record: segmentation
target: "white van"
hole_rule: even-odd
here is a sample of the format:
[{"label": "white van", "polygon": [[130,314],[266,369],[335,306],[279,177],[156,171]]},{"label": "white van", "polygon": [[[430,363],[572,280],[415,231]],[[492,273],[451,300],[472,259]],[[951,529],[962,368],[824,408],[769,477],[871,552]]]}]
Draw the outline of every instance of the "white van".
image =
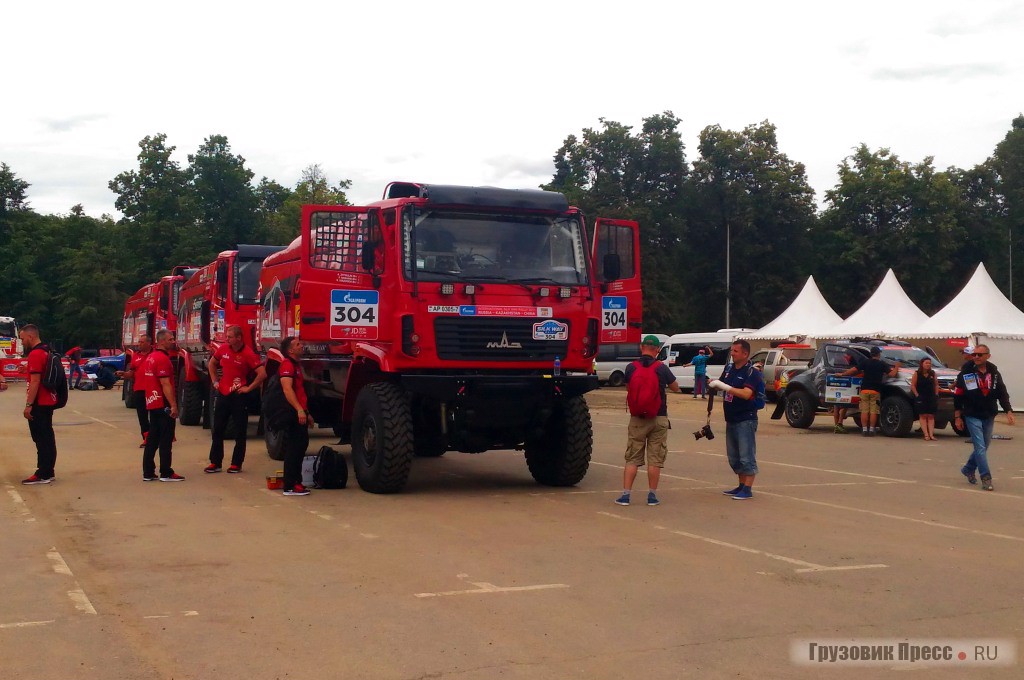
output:
[{"label": "white van", "polygon": [[[615,387],[623,385],[625,381],[625,370],[628,365],[642,356],[639,343],[611,343],[600,345],[595,360],[595,372],[600,382]],[[661,340],[662,346],[670,337],[663,334],[653,334]],[[640,337],[646,337],[646,333]]]},{"label": "white van", "polygon": [[730,358],[730,348],[737,335],[741,333],[750,332],[757,329],[737,328],[735,329],[721,329],[713,333],[688,333],[671,335],[662,348],[659,358],[667,365],[676,377],[681,389],[694,390],[694,366],[683,367],[704,347],[711,347],[712,355],[706,366],[708,380],[719,378]]}]

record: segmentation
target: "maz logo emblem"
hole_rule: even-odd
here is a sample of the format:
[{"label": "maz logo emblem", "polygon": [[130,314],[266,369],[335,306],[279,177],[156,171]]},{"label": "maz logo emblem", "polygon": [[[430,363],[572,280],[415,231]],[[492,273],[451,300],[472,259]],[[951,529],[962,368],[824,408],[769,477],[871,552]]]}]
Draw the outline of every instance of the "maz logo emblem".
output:
[{"label": "maz logo emblem", "polygon": [[521,343],[517,342],[508,342],[507,333],[503,332],[500,342],[489,342],[486,344],[486,348],[493,349],[521,349],[522,347]]}]

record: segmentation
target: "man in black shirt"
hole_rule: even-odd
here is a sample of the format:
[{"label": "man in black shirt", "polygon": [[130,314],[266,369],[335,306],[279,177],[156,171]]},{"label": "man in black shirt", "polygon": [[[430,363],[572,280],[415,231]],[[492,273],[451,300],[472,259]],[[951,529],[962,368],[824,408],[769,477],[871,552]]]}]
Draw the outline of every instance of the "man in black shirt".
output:
[{"label": "man in black shirt", "polygon": [[862,362],[859,367],[852,367],[838,375],[847,376],[862,373],[862,383],[860,393],[860,408],[862,432],[862,436],[874,436],[877,430],[877,422],[880,409],[880,398],[883,384],[886,377],[894,377],[898,374],[899,362],[891,366],[881,359],[881,351],[879,347],[873,346],[870,351],[870,358]]}]

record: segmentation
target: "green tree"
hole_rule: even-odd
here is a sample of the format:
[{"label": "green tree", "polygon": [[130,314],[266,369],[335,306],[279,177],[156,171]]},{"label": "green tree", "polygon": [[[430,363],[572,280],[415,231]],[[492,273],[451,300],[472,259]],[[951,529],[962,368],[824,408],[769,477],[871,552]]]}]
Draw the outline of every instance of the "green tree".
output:
[{"label": "green tree", "polygon": [[234,248],[240,243],[258,243],[263,241],[263,234],[257,232],[261,224],[257,217],[258,197],[251,184],[254,175],[245,165],[245,158],[232,154],[227,137],[220,135],[212,135],[205,140],[196,153],[188,156],[189,200],[195,221],[179,241],[175,254],[178,261],[204,264],[210,261],[221,251]]},{"label": "green tree", "polygon": [[[1005,234],[1001,239],[993,235],[993,242],[998,244],[1004,256],[993,259],[1005,263],[1006,278],[997,281],[1011,300],[1016,293],[1018,301],[1024,292],[1024,258],[1020,257],[1024,250],[1024,115],[1019,115],[1012,122],[1011,129],[996,147],[991,164],[999,179],[1000,191],[1005,201]],[[1016,262],[1012,262],[1012,254],[1017,254]],[[1012,263],[1012,283],[1009,275]]]},{"label": "green tree", "polygon": [[121,316],[126,295],[121,289],[123,273],[117,266],[115,224],[109,219],[93,219],[73,209],[70,215],[61,219],[59,226],[62,233],[68,236],[62,251],[58,281],[55,291],[57,304],[53,310],[54,332],[66,340],[65,346],[78,345],[89,347],[115,347],[119,345]]},{"label": "green tree", "polygon": [[[779,150],[775,126],[767,121],[736,131],[726,130],[717,125],[706,127],[699,136],[699,158],[695,161],[688,193],[691,256],[687,268],[689,289],[701,292],[688,300],[701,315],[703,330],[723,326],[757,328],[781,313],[798,292],[805,279],[810,231],[816,221],[814,193],[808,183],[804,165],[791,159]],[[726,319],[725,302],[729,298],[729,315]]]},{"label": "green tree", "polygon": [[275,182],[268,186],[275,200],[283,200],[276,211],[268,215],[268,222],[270,226],[271,242],[280,245],[287,245],[300,233],[301,207],[308,204],[327,205],[350,205],[346,192],[352,185],[352,180],[340,180],[336,185],[332,186],[328,177],[319,164],[313,164],[305,168],[293,191],[285,194],[286,189]]},{"label": "green tree", "polygon": [[662,330],[685,328],[690,322],[689,308],[681,303],[685,296],[679,273],[684,263],[684,241],[685,225],[682,213],[682,190],[687,174],[684,146],[678,131],[679,119],[669,111],[645,118],[638,134],[633,134],[632,127],[601,118],[601,129],[585,128],[580,137],[569,135],[554,157],[555,171],[552,181],[543,188],[564,193],[571,204],[578,205],[587,215],[635,220],[640,223],[641,251],[645,329]]},{"label": "green tree", "polygon": [[823,213],[815,242],[819,254],[814,273],[824,293],[842,316],[853,312],[870,296],[889,268],[894,270],[909,297],[928,313],[936,312],[962,282],[950,276],[955,253],[963,235],[956,217],[962,203],[961,195],[950,173],[935,171],[930,157],[915,165],[902,161],[887,148],[873,152],[862,144],[839,165],[839,183],[826,193],[827,208]]},{"label": "green tree", "polygon": [[170,270],[178,253],[178,244],[182,234],[194,224],[189,212],[188,189],[188,175],[171,156],[176,147],[166,145],[166,135],[162,133],[147,137],[139,142],[138,169],[120,173],[107,185],[118,196],[114,204],[124,215],[119,225],[123,235],[117,250],[118,260],[126,273],[125,284],[131,292]]},{"label": "green tree", "polygon": [[0,220],[4,219],[9,212],[28,210],[28,204],[26,198],[26,193],[30,184],[18,178],[6,163],[0,163]]}]

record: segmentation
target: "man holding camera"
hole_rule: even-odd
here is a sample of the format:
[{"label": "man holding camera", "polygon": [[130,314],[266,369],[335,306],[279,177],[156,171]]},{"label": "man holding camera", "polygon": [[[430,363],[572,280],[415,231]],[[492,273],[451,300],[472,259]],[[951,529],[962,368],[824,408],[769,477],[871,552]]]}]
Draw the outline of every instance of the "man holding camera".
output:
[{"label": "man holding camera", "polygon": [[756,460],[756,433],[758,422],[757,413],[759,406],[754,398],[765,389],[761,372],[749,364],[750,348],[749,342],[739,339],[732,344],[730,351],[732,361],[723,372],[721,379],[710,381],[709,386],[724,393],[723,408],[726,424],[726,446],[729,463],[738,477],[738,487],[722,492],[736,500],[752,499],[752,485],[758,470]]},{"label": "man holding camera", "polygon": [[[656,359],[662,342],[654,335],[647,335],[641,343],[641,359],[626,366],[627,398],[631,413],[628,429],[628,443],[625,455],[624,482],[622,494],[615,502],[625,506],[630,504],[631,489],[640,467],[647,463],[649,488],[647,504],[654,507],[660,503],[656,494],[661,471],[667,455],[667,437],[670,426],[667,412],[666,387],[675,392],[682,392],[669,367]],[[648,390],[660,395],[660,403],[656,401],[653,408],[645,404],[649,401]],[[647,415],[647,409],[653,412]]]}]

